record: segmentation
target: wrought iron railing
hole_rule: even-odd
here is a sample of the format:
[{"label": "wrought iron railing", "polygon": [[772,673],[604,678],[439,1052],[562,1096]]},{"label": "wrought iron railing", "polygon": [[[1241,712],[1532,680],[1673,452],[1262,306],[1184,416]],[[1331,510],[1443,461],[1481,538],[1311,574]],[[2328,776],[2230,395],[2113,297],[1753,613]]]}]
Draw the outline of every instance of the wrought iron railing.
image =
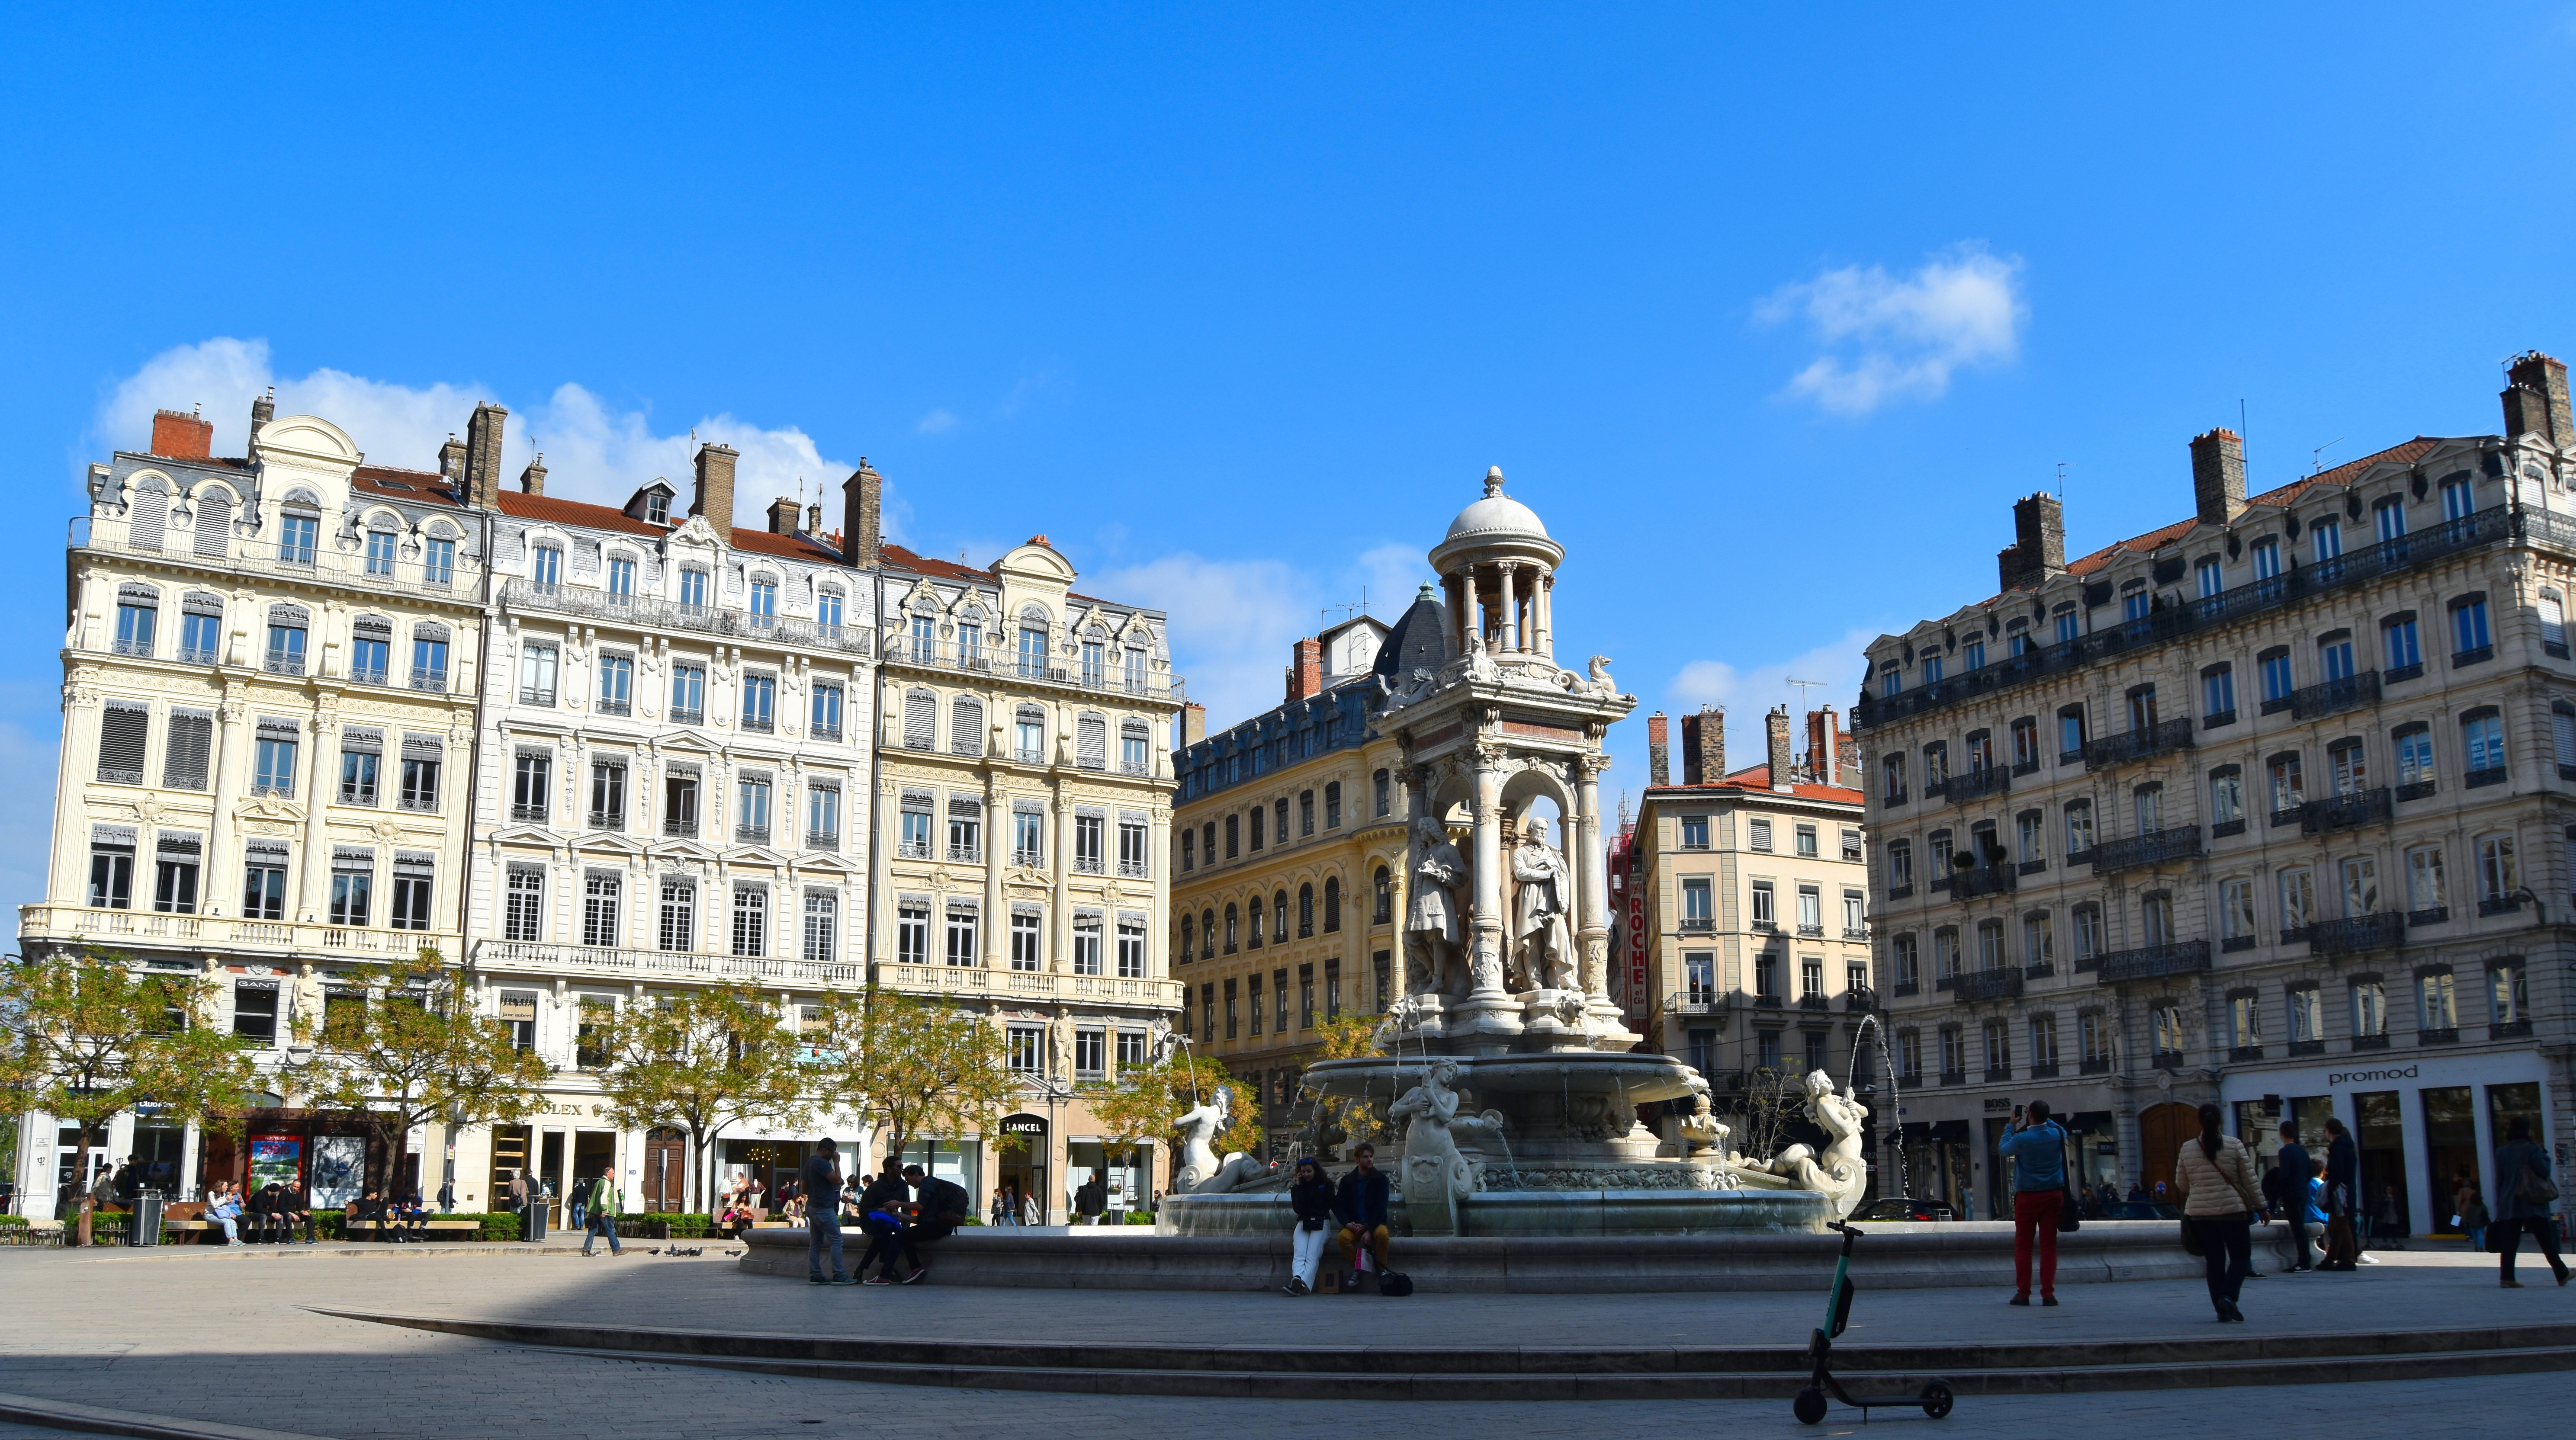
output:
[{"label": "wrought iron railing", "polygon": [[2096,876],[2198,856],[2201,849],[2200,829],[2194,827],[2171,827],[2141,835],[2100,842],[2093,852],[2092,865]]},{"label": "wrought iron railing", "polygon": [[2403,942],[2405,916],[2397,912],[2384,912],[2312,922],[2305,930],[2311,953],[2317,955],[2344,955],[2394,947]]},{"label": "wrought iron railing", "polygon": [[2209,941],[2199,940],[2110,952],[2102,956],[2097,967],[2097,984],[2113,984],[2202,972],[2210,969],[2211,955]]},{"label": "wrought iron railing", "polygon": [[2082,748],[2087,771],[2107,769],[2175,751],[2193,748],[2196,743],[2196,728],[2191,718],[2185,717],[2089,741]]}]

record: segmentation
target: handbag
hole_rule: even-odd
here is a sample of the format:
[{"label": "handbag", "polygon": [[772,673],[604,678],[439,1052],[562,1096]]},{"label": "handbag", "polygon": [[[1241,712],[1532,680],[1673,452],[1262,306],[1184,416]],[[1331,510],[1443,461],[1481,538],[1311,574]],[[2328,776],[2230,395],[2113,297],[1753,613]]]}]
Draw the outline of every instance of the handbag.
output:
[{"label": "handbag", "polygon": [[2068,1153],[2072,1143],[2061,1126],[2062,1195],[2061,1205],[2057,1221],[2057,1230],[2062,1233],[2072,1233],[2080,1228],[2081,1223],[2076,1194],[2072,1181],[2072,1168]]},{"label": "handbag", "polygon": [[2187,1215],[2180,1219],[2180,1237],[2182,1247],[2186,1254],[2195,1257],[2202,1257],[2204,1253],[2203,1242],[2191,1217]]},{"label": "handbag", "polygon": [[2515,1193],[2517,1200],[2525,1204],[2543,1206],[2558,1200],[2560,1193],[2559,1188],[2551,1178],[2526,1161],[2517,1179]]}]

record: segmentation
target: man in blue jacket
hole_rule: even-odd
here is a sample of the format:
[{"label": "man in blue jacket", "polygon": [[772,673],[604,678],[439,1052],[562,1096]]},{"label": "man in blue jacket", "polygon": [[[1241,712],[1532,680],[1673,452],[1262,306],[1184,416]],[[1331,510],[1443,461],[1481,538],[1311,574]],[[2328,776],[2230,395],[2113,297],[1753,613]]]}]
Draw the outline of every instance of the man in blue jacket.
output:
[{"label": "man in blue jacket", "polygon": [[2027,1107],[2016,1106],[1998,1145],[1999,1157],[2011,1163],[2014,1186],[2015,1256],[2016,1291],[2009,1304],[2026,1307],[2030,1302],[2033,1235],[2038,1239],[2042,1304],[2055,1307],[2054,1282],[2057,1259],[2058,1220],[2064,1201],[2066,1132],[2050,1119],[2051,1110],[2045,1101],[2032,1101]]},{"label": "man in blue jacket", "polygon": [[1335,1238],[1347,1268],[1356,1267],[1358,1248],[1366,1246],[1374,1258],[1381,1285],[1388,1270],[1389,1229],[1388,1224],[1390,1189],[1388,1177],[1374,1168],[1374,1147],[1363,1144],[1352,1153],[1356,1167],[1341,1179],[1336,1195],[1333,1212],[1342,1225]]}]

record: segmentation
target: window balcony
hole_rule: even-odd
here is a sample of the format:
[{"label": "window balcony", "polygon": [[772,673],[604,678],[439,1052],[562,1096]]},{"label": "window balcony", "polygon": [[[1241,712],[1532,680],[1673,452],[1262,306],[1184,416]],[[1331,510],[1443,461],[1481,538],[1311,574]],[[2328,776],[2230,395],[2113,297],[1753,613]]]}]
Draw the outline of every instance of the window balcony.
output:
[{"label": "window balcony", "polygon": [[980,846],[972,844],[952,844],[947,847],[946,857],[949,861],[957,863],[981,863]]},{"label": "window balcony", "polygon": [[1894,998],[1913,998],[1919,995],[1920,987],[1918,982],[1908,981],[1901,981],[1893,987]]},{"label": "window balcony", "polygon": [[2000,767],[1989,766],[1981,769],[1974,769],[1950,779],[1945,786],[1945,797],[1951,804],[1964,804],[1993,795],[2006,794],[2010,788],[2011,773]]},{"label": "window balcony", "polygon": [[695,838],[698,833],[698,825],[694,820],[666,819],[662,825],[662,834],[667,837],[684,838]]},{"label": "window balcony", "polygon": [[1985,1067],[1982,1073],[1983,1079],[1988,1083],[2008,1082],[2013,1078],[2010,1066],[1989,1066]]},{"label": "window balcony", "polygon": [[1695,989],[1682,996],[1672,997],[1667,1002],[1668,1013],[1686,1016],[1703,1016],[1721,1013],[1725,1008],[1725,1003],[1713,989]]},{"label": "window balcony", "polygon": [[1937,1083],[1941,1086],[1951,1086],[1964,1085],[1966,1078],[1965,1071],[1947,1070],[1940,1072]]},{"label": "window balcony", "polygon": [[2391,790],[2378,788],[2308,802],[2301,810],[2301,831],[2307,835],[2327,834],[2368,825],[2388,823],[2394,817]]},{"label": "window balcony", "polygon": [[1681,919],[1679,926],[1680,932],[1684,934],[1707,934],[1713,932],[1713,918],[1705,916],[1686,916]]},{"label": "window balcony", "polygon": [[1842,930],[1842,938],[1847,941],[1858,942],[1866,942],[1870,937],[1870,932],[1866,926],[1855,926],[1845,925]]},{"label": "window balcony", "polygon": [[2529,1018],[2490,1025],[2489,1030],[2490,1040],[2502,1040],[2529,1037],[2533,1032],[2533,1024]]},{"label": "window balcony", "polygon": [[812,851],[836,852],[840,846],[837,831],[809,831],[805,838],[805,848]]},{"label": "window balcony", "polygon": [[446,693],[448,689],[447,672],[442,668],[412,667],[409,677],[409,688],[414,691],[428,693]]},{"label": "window balcony", "polygon": [[812,739],[839,741],[842,737],[842,729],[838,724],[832,725],[818,725],[811,728],[809,734]]},{"label": "window balcony", "polygon": [[2264,1049],[2260,1044],[2231,1047],[2230,1058],[2231,1063],[2249,1063],[2261,1061],[2264,1057]]},{"label": "window balcony", "polygon": [[511,809],[511,818],[515,821],[525,821],[543,823],[549,819],[549,806],[541,804],[512,804]]},{"label": "window balcony", "polygon": [[1121,760],[1116,771],[1122,776],[1137,777],[1145,777],[1150,775],[1150,765],[1144,762],[1128,761]]},{"label": "window balcony", "polygon": [[2435,1046],[2457,1044],[2459,1040],[2459,1030],[2455,1027],[2446,1027],[2420,1029],[2417,1036],[2418,1046]]},{"label": "window balcony", "polygon": [[118,655],[145,658],[151,657],[153,647],[151,642],[127,639],[119,639],[113,642],[113,653]]},{"label": "window balcony", "polygon": [[596,831],[622,832],[624,828],[624,815],[620,813],[593,811],[587,816],[587,828]]},{"label": "window balcony", "polygon": [[1825,994],[1811,992],[1800,997],[1798,1003],[1800,1009],[1810,1011],[1827,1011],[1830,1007],[1830,1000]]},{"label": "window balcony", "polygon": [[1886,892],[1885,898],[1891,902],[1912,897],[1914,889],[1911,883],[1892,886]]},{"label": "window balcony", "polygon": [[352,669],[351,678],[354,683],[376,686],[387,686],[388,672],[384,667],[358,666]]},{"label": "window balcony", "polygon": [[740,727],[746,733],[768,734],[774,732],[774,722],[769,715],[746,715],[741,718]]},{"label": "window balcony", "polygon": [[2390,1038],[2385,1032],[2373,1034],[2356,1034],[2351,1038],[2350,1048],[2355,1051],[2383,1050],[2390,1047]]},{"label": "window balcony", "polygon": [[1105,873],[1105,865],[1102,859],[1095,857],[1076,856],[1073,866],[1075,873],[1096,875]]},{"label": "window balcony", "polygon": [[1883,804],[1890,806],[1900,805],[1908,803],[1908,792],[1901,787],[1884,794]]},{"label": "window balcony", "polygon": [[181,664],[212,665],[217,663],[217,651],[212,648],[193,648],[182,646],[177,650],[175,658]]},{"label": "window balcony", "polygon": [[929,841],[899,841],[896,847],[897,858],[927,860],[934,858],[934,848]]},{"label": "window balcony", "polygon": [[299,652],[272,650],[266,653],[262,667],[265,673],[293,676],[302,676],[305,672],[305,657]]},{"label": "window balcony", "polygon": [[2044,959],[2024,966],[2023,973],[2030,978],[2046,978],[2055,975],[2053,959]]},{"label": "window balcony", "polygon": [[2017,876],[2010,868],[1995,866],[1973,868],[1957,871],[1952,878],[1951,891],[1954,899],[1964,902],[1983,896],[2012,893],[2016,887]]},{"label": "window balcony", "polygon": [[2198,827],[2170,827],[2140,835],[2101,842],[2094,851],[2093,868],[2097,877],[2122,871],[2194,858],[2201,853],[2201,835]]},{"label": "window balcony", "polygon": [[2187,717],[2087,742],[2082,753],[2087,771],[2102,771],[2169,753],[2194,748],[2196,742],[2193,722]]},{"label": "window balcony", "polygon": [[2402,945],[2405,919],[2401,913],[2386,912],[2311,922],[2306,932],[2311,954],[2326,956],[2349,955]]},{"label": "window balcony", "polygon": [[770,838],[770,825],[764,824],[738,823],[735,829],[734,836],[736,843],[757,844],[767,844]]},{"label": "window balcony", "polygon": [[435,795],[406,794],[399,797],[396,807],[401,811],[417,813],[432,814],[439,812]]},{"label": "window balcony", "polygon": [[670,712],[670,718],[675,724],[695,725],[703,723],[704,717],[702,708],[675,707]]},{"label": "window balcony", "polygon": [[1822,938],[1825,932],[1824,927],[1821,923],[1800,923],[1797,928],[1797,934],[1802,938]]},{"label": "window balcony", "polygon": [[2061,1066],[2054,1062],[2034,1062],[2029,1068],[2029,1078],[2034,1080],[2058,1078]]},{"label": "window balcony", "polygon": [[2454,652],[2451,658],[2452,668],[2462,668],[2491,660],[2494,656],[2494,648],[2491,644],[2467,650]]},{"label": "window balcony", "polygon": [[2080,1061],[2078,1069],[2080,1075],[2108,1074],[2111,1069],[2111,1061],[2107,1058],[2098,1058]]},{"label": "window balcony", "polygon": [[2325,1042],[2321,1040],[2293,1040],[2288,1043],[2288,1054],[2294,1058],[2321,1055],[2325,1052]]},{"label": "window balcony", "polygon": [[1042,865],[1043,861],[1042,852],[1034,849],[1015,849],[1012,853],[1011,865],[1034,868]]},{"label": "window balcony", "polygon": [[2522,902],[2518,895],[2498,898],[2483,898],[2479,903],[2479,912],[2482,917],[2516,912],[2520,910]]},{"label": "window balcony", "polygon": [[631,714],[631,704],[626,698],[608,698],[604,697],[596,702],[595,713],[605,716],[625,717]]},{"label": "window balcony", "polygon": [[1845,991],[1843,1007],[1847,1013],[1862,1014],[1871,1013],[1878,1008],[1877,995],[1873,988],[1864,986]]},{"label": "window balcony", "polygon": [[1768,1009],[1777,1010],[1785,1007],[1782,998],[1775,994],[1758,994],[1753,999],[1754,1006],[1759,1009]]},{"label": "window balcony", "polygon": [[1044,750],[1035,748],[1017,748],[1012,753],[1012,758],[1019,763],[1033,765],[1045,764]]},{"label": "window balcony", "polygon": [[2380,699],[2381,679],[2379,672],[2366,671],[2350,676],[2326,681],[2292,691],[2289,698],[2294,719],[2305,721],[2321,718],[2377,703]]},{"label": "window balcony", "polygon": [[1954,994],[1962,1001],[1970,1002],[2015,997],[2024,993],[2025,972],[2016,967],[2005,966],[1994,970],[1967,972],[1957,977],[1954,986]]},{"label": "window balcony", "polygon": [[2097,967],[2097,983],[2106,985],[2205,972],[2211,965],[2211,948],[2207,940],[2199,940],[2144,947],[2108,953],[2102,956]]},{"label": "window balcony", "polygon": [[2231,708],[2225,710],[2214,712],[2204,716],[2201,723],[2204,729],[2214,729],[2232,725],[2238,718],[2237,710]]},{"label": "window balcony", "polygon": [[2467,771],[2463,777],[2463,788],[2479,788],[2503,784],[2507,778],[2507,770],[2501,766]]},{"label": "window balcony", "polygon": [[1144,861],[1121,860],[1117,865],[1116,873],[1121,878],[1135,878],[1139,879],[1150,878],[1150,866]]}]

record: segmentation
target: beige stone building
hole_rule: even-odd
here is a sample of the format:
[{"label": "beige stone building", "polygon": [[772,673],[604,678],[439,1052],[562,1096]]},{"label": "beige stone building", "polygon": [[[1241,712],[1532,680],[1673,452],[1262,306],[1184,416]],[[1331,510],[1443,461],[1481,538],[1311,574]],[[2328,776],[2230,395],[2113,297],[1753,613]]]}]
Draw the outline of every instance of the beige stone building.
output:
[{"label": "beige stone building", "polygon": [[[482,524],[434,474],[369,465],[354,438],[318,416],[274,417],[266,400],[255,403],[245,457],[212,456],[210,421],[168,410],[156,417],[149,451],[121,451],[90,469],[90,509],[74,525],[67,557],[64,722],[47,893],[21,908],[19,946],[30,957],[85,943],[126,955],[145,968],[204,972],[218,982],[215,1022],[249,1039],[270,1068],[289,1057],[296,1026],[366,992],[375,964],[428,947],[459,960],[484,553]],[[311,1182],[316,1203],[346,1200],[367,1155],[359,1128],[279,1106],[271,1095],[238,1143],[139,1115],[120,1116],[92,1148],[97,1161],[137,1156],[151,1183],[186,1194],[205,1172]],[[31,1215],[51,1215],[80,1138],[40,1115],[27,1117],[14,1176]]]},{"label": "beige stone building", "polygon": [[1167,1182],[1170,1157],[1105,1137],[1077,1088],[1152,1062],[1180,1002],[1167,945],[1173,724],[1185,699],[1160,612],[1074,593],[1075,567],[1040,535],[981,569],[883,547],[876,576],[880,639],[869,962],[873,983],[901,992],[954,999],[1001,1024],[1023,1083],[1022,1107],[1000,1119],[998,1133],[951,1137],[915,1157],[984,1198],[1006,1185],[1062,1224],[1076,1190],[1093,1177],[1105,1181],[1110,1208],[1139,1207]]},{"label": "beige stone building", "polygon": [[2525,1117],[2554,1145],[2571,1133],[2566,981],[2576,809],[2576,672],[2564,627],[2576,562],[2576,472],[2564,366],[2533,354],[2511,365],[2503,434],[2413,440],[2249,498],[2241,440],[2223,429],[2191,441],[2195,516],[2066,561],[2057,501],[2041,494],[2016,503],[2017,542],[2000,557],[2001,592],[1874,642],[1854,729],[1866,751],[1878,971],[1890,994],[1913,1189],[1991,1217],[2009,1190],[1991,1147],[2014,1102],[2042,1095],[2075,1123],[2085,1181],[2123,1191],[2164,1181],[2196,1105],[2213,1100],[2266,1155],[2285,1117],[2313,1140],[2334,1115],[2358,1136],[2366,1211],[2382,1229],[2445,1231],[2460,1178],[2482,1179],[2508,1122]]},{"label": "beige stone building", "polygon": [[[1632,1023],[1660,1051],[1683,1059],[1709,1079],[1719,1101],[1743,1090],[1753,1072],[1828,1069],[1840,1080],[1855,1073],[1854,1044],[1875,1004],[1866,906],[1867,876],[1857,764],[1831,709],[1809,715],[1810,750],[1793,759],[1786,708],[1766,714],[1766,763],[1730,772],[1726,768],[1722,713],[1713,709],[1685,717],[1682,783],[1671,783],[1665,716],[1649,717],[1651,781],[1612,862],[1613,906],[1620,911],[1620,958]],[[1875,1075],[1875,1044],[1857,1074]]]}]

